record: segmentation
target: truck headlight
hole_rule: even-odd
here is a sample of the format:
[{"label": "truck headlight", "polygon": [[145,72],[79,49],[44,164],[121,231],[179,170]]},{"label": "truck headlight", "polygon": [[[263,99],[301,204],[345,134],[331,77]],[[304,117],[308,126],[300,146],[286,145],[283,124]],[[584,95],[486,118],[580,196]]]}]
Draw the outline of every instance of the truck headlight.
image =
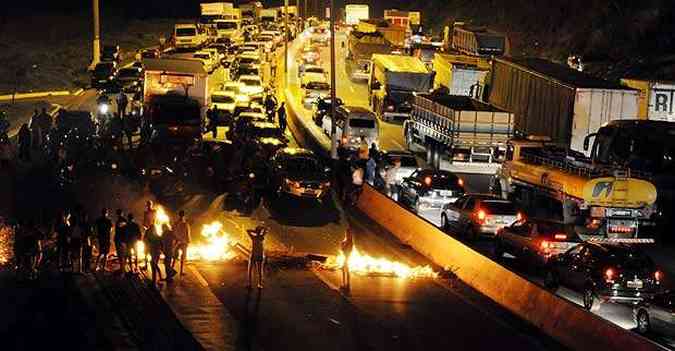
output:
[{"label": "truck headlight", "polygon": [[102,114],[107,114],[109,110],[109,105],[104,103],[99,105],[99,112]]}]

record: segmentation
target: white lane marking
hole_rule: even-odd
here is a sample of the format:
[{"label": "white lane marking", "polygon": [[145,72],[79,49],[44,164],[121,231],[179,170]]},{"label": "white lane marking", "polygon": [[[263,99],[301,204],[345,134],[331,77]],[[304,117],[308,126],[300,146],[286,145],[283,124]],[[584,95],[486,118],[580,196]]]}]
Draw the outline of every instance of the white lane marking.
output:
[{"label": "white lane marking", "polygon": [[204,277],[199,272],[194,266],[190,265],[188,268],[196,277],[199,283],[204,287],[208,287],[209,284],[208,283]]}]

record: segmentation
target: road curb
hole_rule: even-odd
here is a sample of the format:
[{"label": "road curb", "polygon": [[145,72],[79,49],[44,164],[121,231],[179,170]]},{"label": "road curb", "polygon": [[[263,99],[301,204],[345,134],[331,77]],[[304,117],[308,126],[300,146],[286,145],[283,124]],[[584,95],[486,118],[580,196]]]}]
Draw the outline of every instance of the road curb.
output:
[{"label": "road curb", "polygon": [[40,98],[56,96],[68,96],[72,93],[66,90],[62,90],[60,91],[48,91],[44,92],[24,93],[10,94],[0,95],[0,101],[18,100],[29,99]]}]

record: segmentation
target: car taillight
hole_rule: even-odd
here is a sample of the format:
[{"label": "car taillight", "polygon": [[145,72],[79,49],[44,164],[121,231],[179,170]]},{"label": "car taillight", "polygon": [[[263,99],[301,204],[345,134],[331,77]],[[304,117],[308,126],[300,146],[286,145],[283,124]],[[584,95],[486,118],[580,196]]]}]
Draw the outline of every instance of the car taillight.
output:
[{"label": "car taillight", "polygon": [[431,185],[431,181],[432,181],[431,177],[425,177],[424,180],[424,182],[426,186],[430,186]]},{"label": "car taillight", "polygon": [[615,273],[613,269],[611,268],[607,268],[605,271],[605,278],[606,282],[610,283],[614,282],[614,277]]},{"label": "car taillight", "polygon": [[522,221],[524,218],[523,214],[520,212],[518,212],[516,216],[516,220],[518,221]]},{"label": "car taillight", "polygon": [[662,280],[663,273],[658,270],[654,272],[654,277],[657,282],[660,282],[661,278]]},{"label": "car taillight", "polygon": [[345,137],[343,137],[342,140],[342,144],[347,144],[348,139]]},{"label": "car taillight", "polygon": [[464,186],[464,182],[462,178],[458,178],[458,181],[457,182],[460,187],[463,187]]},{"label": "car taillight", "polygon": [[550,249],[551,245],[549,241],[544,240],[540,243],[540,247],[541,249],[546,251],[546,250]]},{"label": "car taillight", "polygon": [[481,209],[476,212],[476,217],[481,223],[485,221],[487,217],[487,213],[483,210]]},{"label": "car taillight", "polygon": [[554,237],[554,239],[559,240],[565,240],[567,239],[567,235],[565,234],[555,234]]}]

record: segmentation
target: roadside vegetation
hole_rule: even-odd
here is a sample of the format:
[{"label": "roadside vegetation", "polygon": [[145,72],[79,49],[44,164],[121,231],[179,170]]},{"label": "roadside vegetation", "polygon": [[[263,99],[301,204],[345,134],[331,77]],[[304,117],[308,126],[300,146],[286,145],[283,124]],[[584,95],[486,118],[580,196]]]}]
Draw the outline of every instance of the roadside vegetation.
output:
[{"label": "roadside vegetation", "polygon": [[[90,13],[67,13],[6,18],[0,25],[0,94],[12,93],[18,80],[18,92],[24,92],[51,90],[72,90],[89,85],[88,65],[91,61],[91,44],[93,33]],[[103,15],[101,22],[102,45],[109,44],[119,44],[125,57],[132,55],[138,48],[157,45],[160,35],[169,36],[176,19],[162,19],[130,20],[120,16],[112,17]],[[34,27],[29,30],[26,26]]]}]

